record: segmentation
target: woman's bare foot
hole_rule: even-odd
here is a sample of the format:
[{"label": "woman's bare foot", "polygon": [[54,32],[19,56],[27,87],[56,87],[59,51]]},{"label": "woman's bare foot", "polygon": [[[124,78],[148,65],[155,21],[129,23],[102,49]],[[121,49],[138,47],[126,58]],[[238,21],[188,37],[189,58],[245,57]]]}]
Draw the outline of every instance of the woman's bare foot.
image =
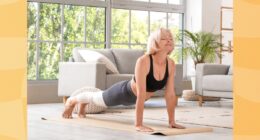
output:
[{"label": "woman's bare foot", "polygon": [[68,119],[72,119],[72,112],[74,108],[77,103],[77,102],[75,98],[72,98],[70,97],[65,104],[65,108],[63,113],[62,116],[63,118]]},{"label": "woman's bare foot", "polygon": [[81,103],[79,104],[79,108],[78,117],[81,118],[86,118],[85,108],[87,104],[85,103]]},{"label": "woman's bare foot", "polygon": [[140,125],[142,126],[136,126],[136,130],[140,132],[151,132],[155,131],[151,128],[146,126]]}]

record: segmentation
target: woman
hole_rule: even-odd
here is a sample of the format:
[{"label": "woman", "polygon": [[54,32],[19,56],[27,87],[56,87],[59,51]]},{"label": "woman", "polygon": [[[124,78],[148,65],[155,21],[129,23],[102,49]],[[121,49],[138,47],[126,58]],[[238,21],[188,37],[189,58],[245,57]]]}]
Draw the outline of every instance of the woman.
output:
[{"label": "woman", "polygon": [[148,53],[142,56],[137,60],[135,68],[135,74],[133,80],[123,81],[115,84],[111,87],[103,92],[96,94],[81,94],[74,97],[70,97],[67,101],[65,105],[65,109],[63,115],[64,118],[72,118],[72,113],[73,109],[78,102],[80,104],[79,117],[85,117],[85,106],[91,102],[97,105],[106,107],[110,106],[119,105],[127,105],[136,104],[136,117],[135,126],[137,131],[148,132],[152,132],[153,129],[143,125],[143,120],[144,102],[152,96],[154,92],[163,88],[166,87],[165,94],[165,98],[166,102],[170,128],[178,128],[182,129],[186,127],[184,127],[175,123],[174,113],[175,113],[176,98],[174,90],[174,79],[175,65],[174,61],[170,59],[167,55],[171,53],[174,49],[173,38],[171,32],[167,29],[162,28],[151,34],[148,40],[147,49]]}]

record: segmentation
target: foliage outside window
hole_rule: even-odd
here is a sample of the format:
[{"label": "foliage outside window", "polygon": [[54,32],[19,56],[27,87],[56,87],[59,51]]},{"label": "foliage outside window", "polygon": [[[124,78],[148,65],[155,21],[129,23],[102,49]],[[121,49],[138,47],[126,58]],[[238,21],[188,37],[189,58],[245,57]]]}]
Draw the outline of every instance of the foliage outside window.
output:
[{"label": "foliage outside window", "polygon": [[58,67],[58,63],[61,61],[68,61],[71,56],[73,48],[77,47],[100,48],[105,48],[105,8],[95,7],[78,6],[68,5],[54,4],[44,3],[28,2],[28,25],[27,23],[28,32],[28,80],[47,80],[57,79]]}]

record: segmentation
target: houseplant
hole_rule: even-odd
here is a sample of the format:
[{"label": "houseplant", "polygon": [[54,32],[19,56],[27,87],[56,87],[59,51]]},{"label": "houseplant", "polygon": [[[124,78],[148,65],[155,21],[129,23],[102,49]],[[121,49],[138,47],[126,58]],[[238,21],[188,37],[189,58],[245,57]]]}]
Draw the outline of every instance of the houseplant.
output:
[{"label": "houseplant", "polygon": [[215,61],[217,57],[221,57],[221,55],[219,51],[218,50],[224,45],[219,42],[220,35],[217,35],[210,32],[199,32],[193,33],[187,30],[184,30],[179,37],[183,36],[183,38],[185,42],[185,46],[183,49],[183,57],[186,58],[189,56],[193,59],[194,64],[196,67],[196,64],[201,63],[209,62],[213,62]]},{"label": "houseplant", "polygon": [[[186,58],[189,56],[193,59],[194,64],[195,68],[198,63],[215,62],[216,58],[219,57],[219,58],[222,56],[219,50],[224,45],[219,42],[220,35],[217,35],[210,32],[199,32],[193,33],[187,30],[183,30],[178,37],[178,39],[184,39],[185,43],[185,47],[183,49],[183,57]],[[192,76],[191,78],[192,86],[193,90],[195,90],[195,76]],[[214,99],[217,100],[219,99]]]}]

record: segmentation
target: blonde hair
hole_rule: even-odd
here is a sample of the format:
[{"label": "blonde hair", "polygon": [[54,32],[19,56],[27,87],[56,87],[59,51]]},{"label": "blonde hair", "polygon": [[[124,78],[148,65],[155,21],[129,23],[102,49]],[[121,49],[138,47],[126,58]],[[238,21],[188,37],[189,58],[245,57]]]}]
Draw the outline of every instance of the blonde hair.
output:
[{"label": "blonde hair", "polygon": [[147,54],[154,54],[159,51],[161,50],[158,48],[158,44],[160,41],[162,34],[163,31],[170,33],[172,37],[172,34],[170,30],[169,29],[161,28],[155,31],[156,32],[151,33],[148,39],[147,46]]}]

